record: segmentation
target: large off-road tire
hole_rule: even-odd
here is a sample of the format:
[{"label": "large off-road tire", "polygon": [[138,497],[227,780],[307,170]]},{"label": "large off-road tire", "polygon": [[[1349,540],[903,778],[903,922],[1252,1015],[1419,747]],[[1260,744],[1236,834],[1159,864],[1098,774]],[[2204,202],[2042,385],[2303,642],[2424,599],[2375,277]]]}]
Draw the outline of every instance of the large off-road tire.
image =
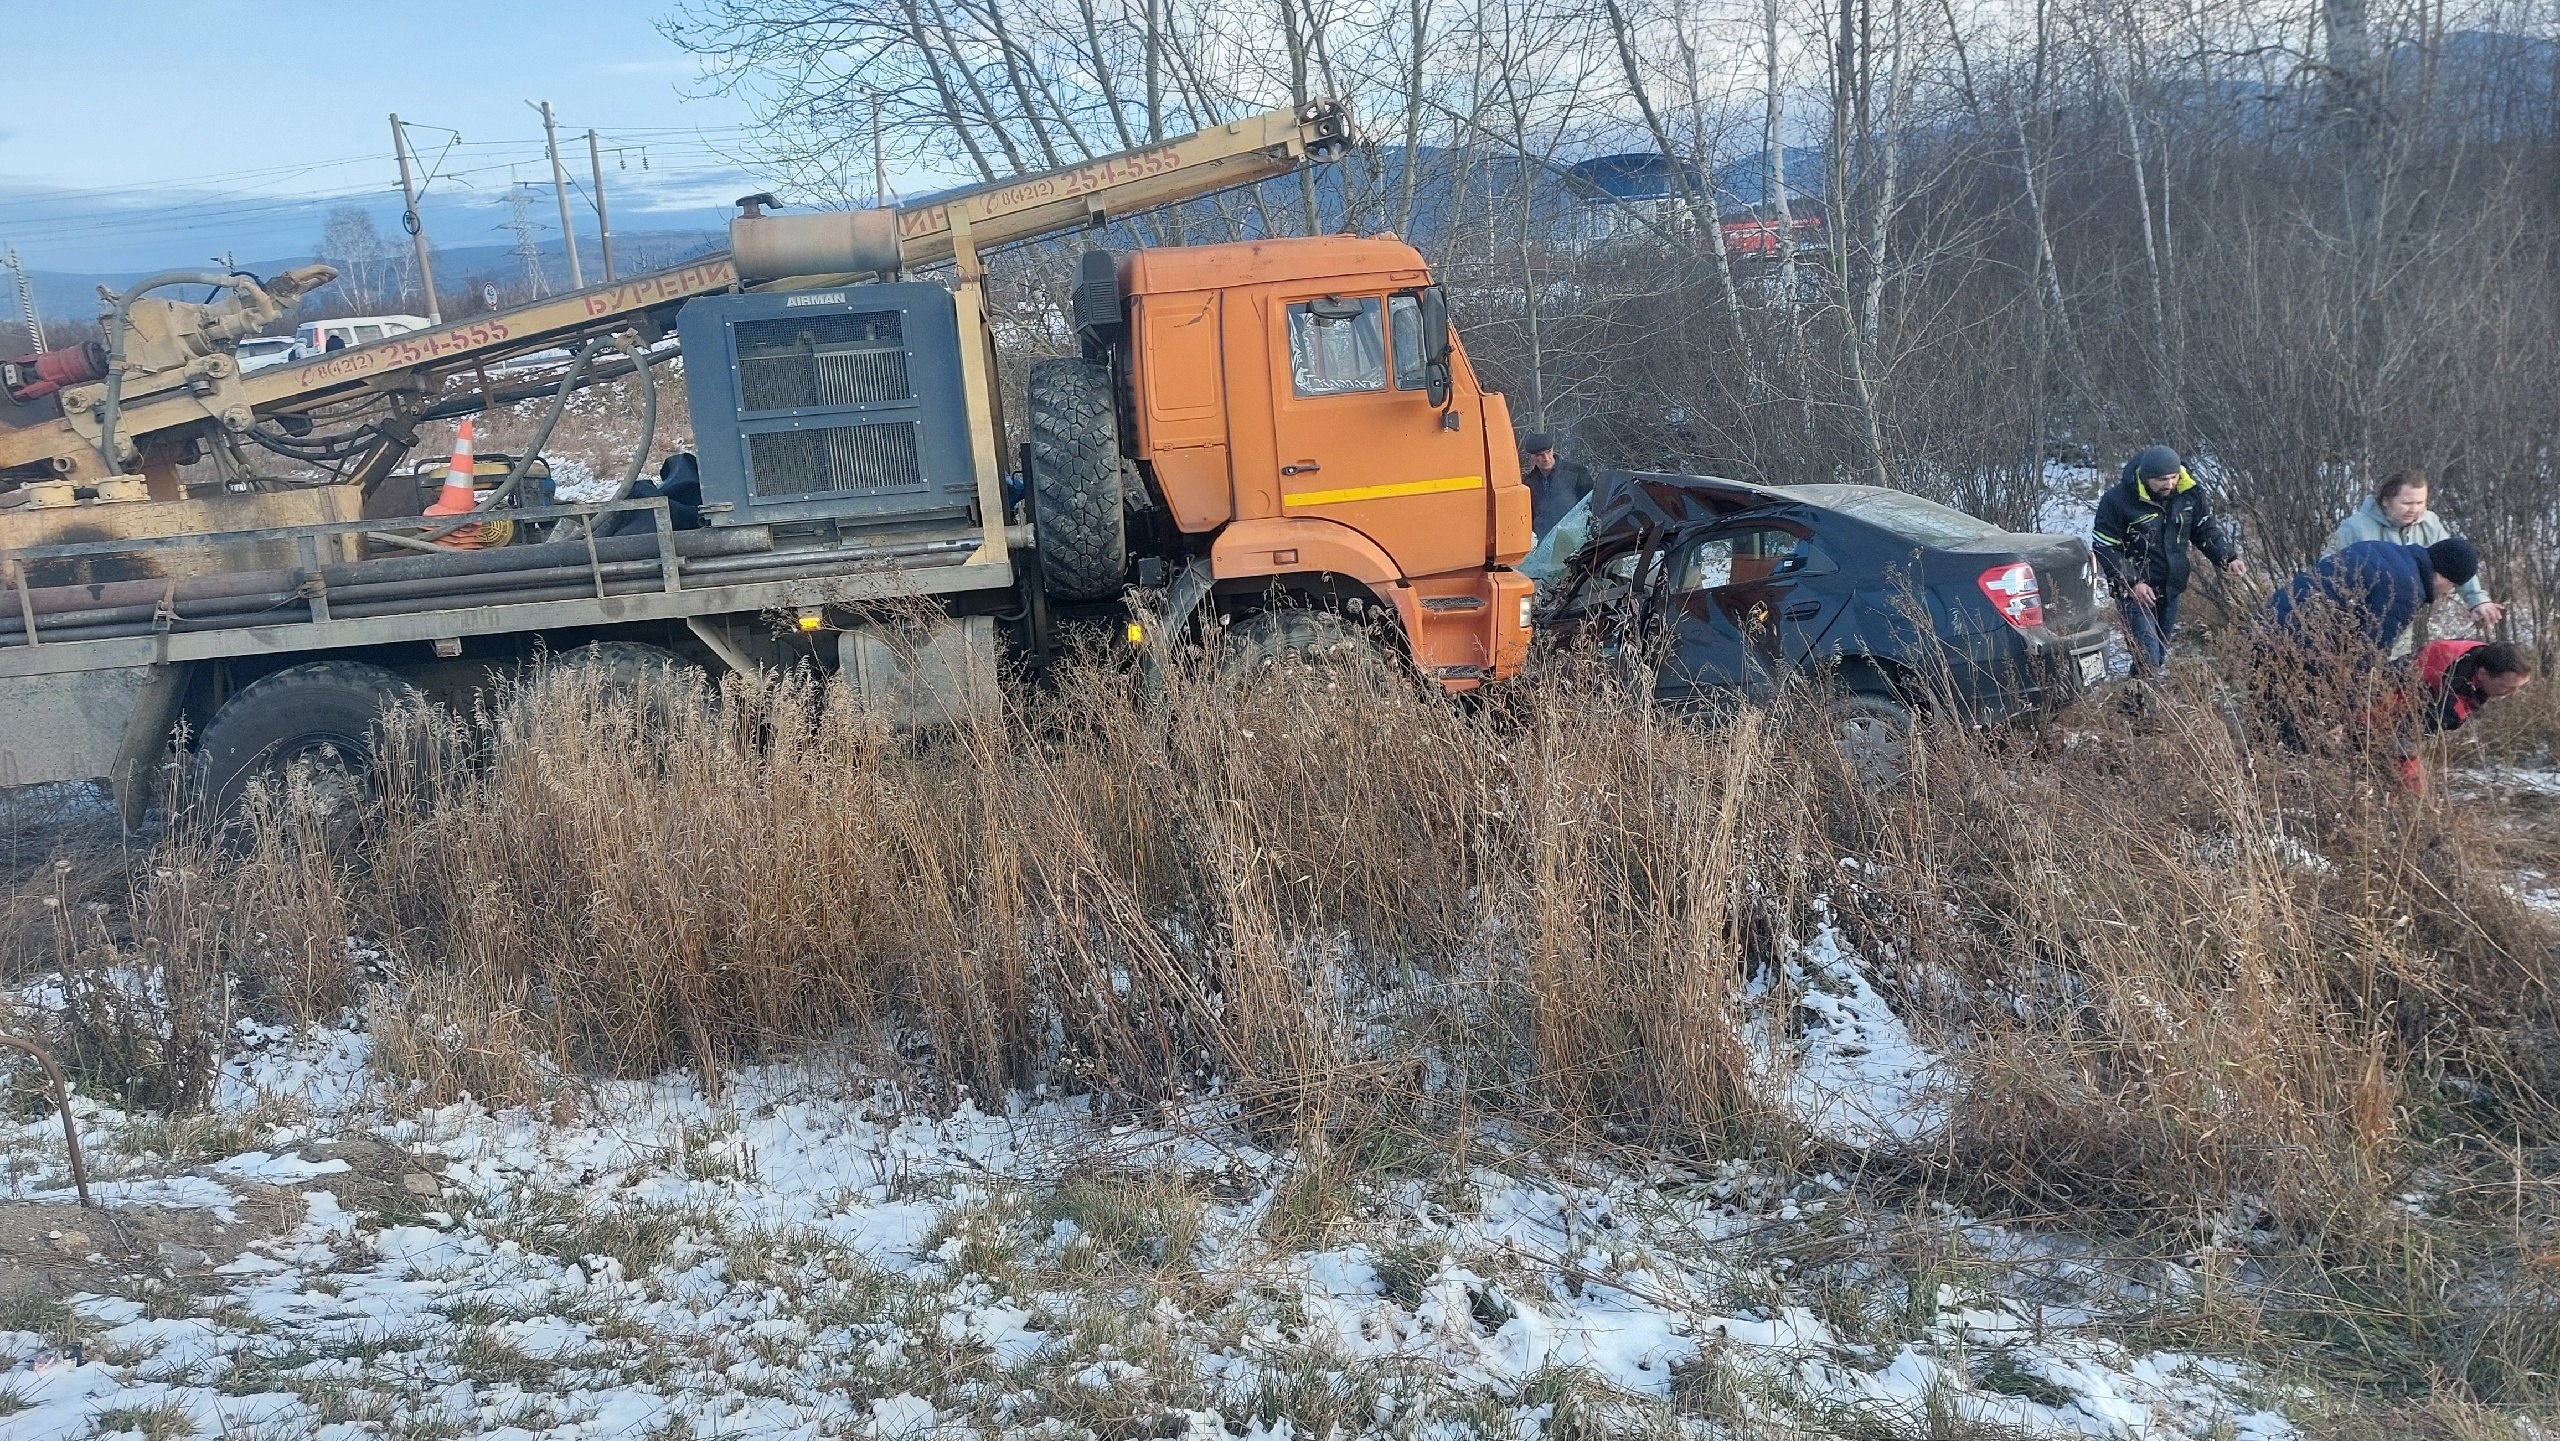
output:
[{"label": "large off-road tire", "polygon": [[1243,680],[1275,671],[1296,668],[1344,667],[1371,658],[1371,645],[1340,617],[1325,611],[1278,608],[1240,619],[1225,628],[1218,656],[1220,673],[1231,680]]},{"label": "large off-road tire", "polygon": [[605,703],[637,706],[642,720],[651,730],[664,732],[698,712],[709,696],[702,667],[670,649],[642,642],[603,639],[553,655],[546,664],[555,677],[574,678],[572,683],[592,687],[590,693]]},{"label": "large off-road tire", "polygon": [[1069,603],[1108,599],[1120,593],[1127,567],[1126,521],[1116,407],[1108,366],[1078,357],[1036,362],[1028,378],[1033,507],[1041,571],[1048,596]]},{"label": "large off-road tire", "polygon": [[196,803],[216,819],[235,814],[253,783],[281,780],[301,767],[312,799],[333,809],[351,807],[376,795],[383,760],[381,722],[395,709],[426,704],[423,692],[382,666],[334,659],[296,665],[260,678],[225,701],[204,729],[195,756],[192,792]]}]

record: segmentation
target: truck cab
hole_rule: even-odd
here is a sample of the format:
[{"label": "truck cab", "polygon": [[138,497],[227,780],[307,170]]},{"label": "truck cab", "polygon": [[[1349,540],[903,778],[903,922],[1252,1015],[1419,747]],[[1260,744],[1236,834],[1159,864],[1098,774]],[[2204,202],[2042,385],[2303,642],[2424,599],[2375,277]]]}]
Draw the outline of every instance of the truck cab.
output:
[{"label": "truck cab", "polygon": [[[1362,611],[1373,601],[1393,617],[1415,666],[1446,690],[1465,690],[1516,671],[1527,653],[1530,582],[1514,568],[1531,544],[1529,497],[1518,476],[1511,420],[1503,397],[1482,389],[1447,323],[1445,300],[1418,252],[1393,237],[1330,236],[1149,249],[1117,257],[1110,273],[1117,304],[1094,295],[1101,268],[1090,264],[1077,303],[1090,365],[1110,365],[1122,453],[1135,476],[1128,550],[1195,577],[1205,611],[1230,621],[1279,603],[1321,611]],[[1034,386],[1034,436],[1058,428]]]}]

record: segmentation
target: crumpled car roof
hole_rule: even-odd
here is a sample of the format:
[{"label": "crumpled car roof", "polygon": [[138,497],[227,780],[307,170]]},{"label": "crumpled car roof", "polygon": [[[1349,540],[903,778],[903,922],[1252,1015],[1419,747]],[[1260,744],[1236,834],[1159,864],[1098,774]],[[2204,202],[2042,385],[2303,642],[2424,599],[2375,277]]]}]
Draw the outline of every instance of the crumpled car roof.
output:
[{"label": "crumpled car roof", "polygon": [[1598,546],[1611,551],[1667,528],[1709,519],[1758,505],[1780,503],[1788,498],[1781,492],[1746,483],[1705,476],[1612,470],[1600,472],[1594,479],[1586,551]]}]

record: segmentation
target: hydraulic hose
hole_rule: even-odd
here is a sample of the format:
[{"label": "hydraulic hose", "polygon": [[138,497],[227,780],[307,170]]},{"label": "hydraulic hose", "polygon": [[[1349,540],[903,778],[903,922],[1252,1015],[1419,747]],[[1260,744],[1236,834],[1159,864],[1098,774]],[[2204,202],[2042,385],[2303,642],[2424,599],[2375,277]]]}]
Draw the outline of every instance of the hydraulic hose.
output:
[{"label": "hydraulic hose", "polygon": [[[641,425],[640,434],[625,474],[607,501],[618,501],[628,498],[643,470],[653,445],[658,410],[655,377],[650,365],[651,357],[647,346],[615,338],[613,347],[628,357],[632,373],[638,377],[641,402]],[[593,522],[574,517],[563,522],[559,530],[560,538],[568,539],[583,535]]]},{"label": "hydraulic hose", "polygon": [[560,381],[553,399],[535,433],[525,444],[506,477],[484,500],[480,508],[493,509],[504,505],[512,498],[534,461],[538,459],[590,359],[605,342],[601,336],[580,347]]},{"label": "hydraulic hose", "polygon": [[655,376],[648,347],[635,340],[618,344],[631,359],[641,395],[642,421],[640,435],[624,477],[611,499],[617,501],[627,498],[645,467],[648,455],[653,447],[658,407]]},{"label": "hydraulic hose", "polygon": [[453,522],[417,537],[431,542],[469,525],[483,523],[483,513],[503,506],[512,498],[534,461],[538,459],[590,359],[606,341],[601,336],[581,346],[558,383],[553,399],[536,431],[527,441],[503,481],[480,500],[470,515],[456,517]]},{"label": "hydraulic hose", "polygon": [[116,433],[120,418],[121,389],[125,368],[130,306],[134,301],[153,289],[182,284],[206,284],[221,288],[240,288],[248,282],[220,273],[192,270],[164,272],[149,277],[119,294],[108,318],[108,370],[100,419],[99,453],[106,470],[112,474],[122,471],[116,456]]}]

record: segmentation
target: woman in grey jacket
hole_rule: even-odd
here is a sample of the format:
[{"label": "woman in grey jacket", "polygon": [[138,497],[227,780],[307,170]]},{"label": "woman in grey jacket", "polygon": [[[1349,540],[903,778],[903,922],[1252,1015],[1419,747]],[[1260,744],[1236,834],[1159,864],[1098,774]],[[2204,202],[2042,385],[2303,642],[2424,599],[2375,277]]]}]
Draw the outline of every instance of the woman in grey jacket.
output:
[{"label": "woman in grey jacket", "polygon": [[[2383,481],[2372,496],[2339,524],[2322,551],[2323,558],[2357,542],[2378,540],[2407,545],[2430,545],[2454,534],[2429,507],[2429,479],[2423,470],[2412,469],[2395,473]],[[2503,607],[2488,597],[2476,575],[2456,590],[2483,633],[2493,633],[2504,619]],[[2389,655],[2397,659],[2414,649],[2413,626],[2396,637]]]}]

